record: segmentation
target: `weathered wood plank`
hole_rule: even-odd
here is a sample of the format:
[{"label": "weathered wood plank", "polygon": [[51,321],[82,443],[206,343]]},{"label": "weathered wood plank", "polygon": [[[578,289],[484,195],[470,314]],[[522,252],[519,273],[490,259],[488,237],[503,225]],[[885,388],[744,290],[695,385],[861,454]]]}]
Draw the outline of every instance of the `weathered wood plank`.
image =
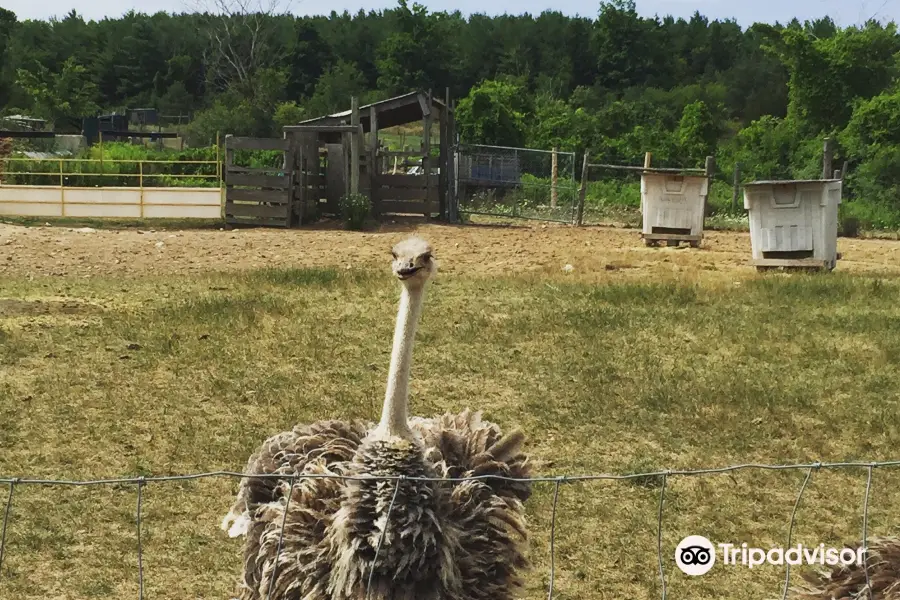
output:
[{"label": "weathered wood plank", "polygon": [[821,259],[777,259],[772,258],[768,259],[755,259],[751,260],[751,265],[759,267],[790,267],[813,268],[826,268],[828,265],[828,261]]},{"label": "weathered wood plank", "polygon": [[267,187],[288,189],[291,185],[291,179],[289,175],[279,176],[255,174],[229,173],[226,176],[226,185],[233,186]]},{"label": "weathered wood plank", "polygon": [[424,201],[428,198],[426,188],[377,188],[374,192],[378,200],[406,200],[410,201],[419,200]]},{"label": "weathered wood plank", "polygon": [[[427,187],[427,183],[425,175],[382,174],[377,177],[377,186],[380,187],[384,186],[394,188],[423,188]],[[430,177],[432,185],[437,185],[439,180],[439,175],[432,174]]]},{"label": "weathered wood plank", "polygon": [[377,202],[394,200],[403,201],[439,201],[439,197],[437,188],[433,188],[427,192],[422,188],[411,188],[407,189],[401,188],[379,188],[372,191],[373,200]]},{"label": "weathered wood plank", "polygon": [[284,204],[290,202],[290,190],[260,190],[248,189],[228,188],[226,191],[226,201],[262,202]]},{"label": "weathered wood plank", "polygon": [[305,182],[307,186],[314,187],[322,186],[326,185],[328,179],[324,176],[318,173],[314,174],[306,173],[305,176]]},{"label": "weathered wood plank", "polygon": [[225,171],[226,176],[231,173],[240,174],[258,174],[262,175],[283,173],[284,169],[281,167],[248,168],[231,164],[226,166]]},{"label": "weathered wood plank", "polygon": [[289,228],[289,219],[285,218],[262,218],[256,217],[228,216],[226,214],[225,222],[231,225],[262,226]]},{"label": "weathered wood plank", "polygon": [[700,241],[703,237],[702,235],[680,234],[658,233],[642,233],[641,235],[643,239],[666,241]]},{"label": "weathered wood plank", "polygon": [[[430,175],[433,162],[431,155],[431,132],[433,121],[433,117],[430,110],[424,117],[422,144],[423,144],[424,154],[422,161],[422,170],[425,175]],[[426,191],[428,199],[432,199],[432,190],[436,190],[437,186],[432,184],[430,178],[426,178]],[[429,108],[432,106],[432,100],[431,93],[429,90],[427,99]]]},{"label": "weathered wood plank", "polygon": [[282,127],[284,131],[289,132],[336,133],[350,133],[358,131],[358,127],[351,125],[291,125]]},{"label": "weathered wood plank", "polygon": [[[356,134],[350,133],[350,159],[349,194],[357,194],[359,191],[360,167],[360,137]],[[357,96],[351,96],[351,125],[356,126],[360,126],[360,120],[358,100]]]},{"label": "weathered wood plank", "polygon": [[226,148],[249,150],[279,150],[284,151],[289,150],[289,140],[281,138],[230,137],[229,137],[226,137]]},{"label": "weathered wood plank", "polygon": [[416,214],[420,215],[428,213],[439,213],[440,209],[439,201],[435,200],[430,202],[418,201],[396,201],[386,200],[380,202],[380,213],[397,213]]},{"label": "weathered wood plank", "polygon": [[381,155],[389,158],[400,157],[421,157],[425,154],[421,150],[411,151],[393,151],[385,150],[378,153]]},{"label": "weathered wood plank", "polygon": [[275,205],[251,204],[237,204],[227,201],[225,202],[225,214],[235,216],[273,218],[287,218],[290,209],[290,205]]},{"label": "weathered wood plank", "polygon": [[429,117],[431,114],[431,101],[426,102],[426,97],[425,99],[420,92],[417,97],[420,108],[421,112],[422,110],[423,117]]}]

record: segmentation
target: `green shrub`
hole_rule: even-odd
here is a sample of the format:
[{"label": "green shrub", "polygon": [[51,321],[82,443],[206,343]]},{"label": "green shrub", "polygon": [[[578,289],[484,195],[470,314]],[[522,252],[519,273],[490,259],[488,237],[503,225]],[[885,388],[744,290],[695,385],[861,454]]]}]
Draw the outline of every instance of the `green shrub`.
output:
[{"label": "green shrub", "polygon": [[347,194],[342,197],[340,203],[340,212],[341,218],[350,230],[362,230],[370,214],[370,203],[368,197],[362,194],[357,193],[355,194]]},{"label": "green shrub", "polygon": [[846,213],[846,211],[840,211],[838,229],[838,234],[840,237],[855,238],[859,237],[860,221],[858,217]]}]

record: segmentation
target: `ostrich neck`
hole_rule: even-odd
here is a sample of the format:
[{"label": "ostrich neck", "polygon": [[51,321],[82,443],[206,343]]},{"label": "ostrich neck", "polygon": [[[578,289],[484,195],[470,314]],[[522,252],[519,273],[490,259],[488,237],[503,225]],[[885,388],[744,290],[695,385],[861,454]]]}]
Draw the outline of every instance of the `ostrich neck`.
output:
[{"label": "ostrich neck", "polygon": [[384,435],[408,438],[412,436],[408,423],[408,385],[414,339],[424,296],[424,286],[417,286],[412,289],[404,285],[402,289],[395,330],[385,398],[379,429]]}]

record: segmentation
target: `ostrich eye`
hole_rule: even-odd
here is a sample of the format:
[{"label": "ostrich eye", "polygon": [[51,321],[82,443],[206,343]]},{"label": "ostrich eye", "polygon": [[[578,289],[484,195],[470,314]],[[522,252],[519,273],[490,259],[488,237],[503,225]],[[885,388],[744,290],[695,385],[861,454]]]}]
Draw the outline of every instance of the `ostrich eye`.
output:
[{"label": "ostrich eye", "polygon": [[397,253],[392,251],[391,254],[394,259],[397,259]]},{"label": "ostrich eye", "polygon": [[429,253],[430,254],[426,254],[422,257],[424,261],[428,261],[432,259],[432,255]]}]

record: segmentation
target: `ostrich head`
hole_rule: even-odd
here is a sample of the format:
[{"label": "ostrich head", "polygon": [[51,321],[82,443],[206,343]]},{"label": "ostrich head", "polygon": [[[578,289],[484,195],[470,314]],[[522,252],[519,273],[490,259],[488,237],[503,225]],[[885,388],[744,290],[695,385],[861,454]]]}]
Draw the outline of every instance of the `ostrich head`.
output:
[{"label": "ostrich head", "polygon": [[392,269],[397,278],[409,289],[422,288],[433,277],[437,270],[437,266],[433,256],[433,247],[426,241],[417,237],[410,237],[396,244],[392,250]]}]

